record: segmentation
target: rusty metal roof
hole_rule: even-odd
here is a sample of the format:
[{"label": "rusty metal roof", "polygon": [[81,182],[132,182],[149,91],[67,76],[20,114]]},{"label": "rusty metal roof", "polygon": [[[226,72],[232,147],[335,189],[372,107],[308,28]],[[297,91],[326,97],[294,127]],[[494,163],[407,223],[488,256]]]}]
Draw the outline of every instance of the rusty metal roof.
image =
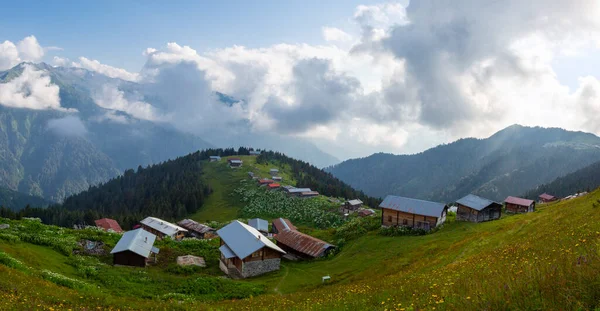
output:
[{"label": "rusty metal roof", "polygon": [[515,197],[509,196],[505,200],[504,199],[505,203],[513,204],[521,206],[525,206],[527,207],[531,205],[535,201],[526,199]]},{"label": "rusty metal roof", "polygon": [[122,229],[116,220],[108,218],[101,218],[103,219],[95,220],[95,222],[96,226],[101,228],[107,231],[111,230],[119,233],[124,231]]},{"label": "rusty metal roof", "polygon": [[314,258],[323,256],[328,249],[335,247],[335,246],[323,241],[298,231],[294,230],[284,230],[275,235],[275,240],[280,243],[298,252],[309,256]]},{"label": "rusty metal roof", "polygon": [[297,230],[297,228],[292,224],[290,220],[282,218],[278,218],[272,220],[273,227],[278,231],[276,232],[281,232],[285,230]]},{"label": "rusty metal roof", "polygon": [[267,185],[269,186],[267,187],[272,188],[279,188],[281,185],[278,183],[272,183]]},{"label": "rusty metal roof", "polygon": [[273,180],[264,178],[259,180],[258,179],[258,183],[262,185],[263,184],[270,184],[274,182]]},{"label": "rusty metal roof", "polygon": [[202,234],[212,231],[216,230],[204,224],[199,223],[190,219],[185,219],[180,221],[177,224],[182,227],[191,231],[193,231]]}]

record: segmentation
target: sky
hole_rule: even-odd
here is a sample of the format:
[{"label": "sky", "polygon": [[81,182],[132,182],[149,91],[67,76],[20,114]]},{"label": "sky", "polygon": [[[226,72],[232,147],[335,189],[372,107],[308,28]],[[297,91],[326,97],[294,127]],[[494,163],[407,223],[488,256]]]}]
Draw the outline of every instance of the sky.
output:
[{"label": "sky", "polygon": [[[175,3],[160,1],[16,1],[0,4],[0,10],[7,12],[0,21],[0,70],[6,70],[22,61],[45,62],[52,65],[86,69],[124,80],[150,86],[161,102],[153,102],[140,94],[127,94],[116,84],[100,86],[93,97],[97,105],[139,119],[168,123],[183,131],[200,135],[215,127],[298,137],[311,141],[323,150],[341,159],[366,156],[376,152],[413,153],[463,137],[486,137],[511,124],[564,128],[600,134],[600,2],[592,0],[472,0],[440,1],[430,0],[389,2],[343,0],[305,1],[217,1],[179,1]],[[20,79],[0,86],[0,104],[30,109],[62,109],[56,86],[50,84],[43,72],[27,70]],[[214,92],[225,93],[239,100],[228,108],[215,101]],[[19,92],[25,84],[35,91],[24,94]],[[121,122],[112,114],[105,119]]]}]

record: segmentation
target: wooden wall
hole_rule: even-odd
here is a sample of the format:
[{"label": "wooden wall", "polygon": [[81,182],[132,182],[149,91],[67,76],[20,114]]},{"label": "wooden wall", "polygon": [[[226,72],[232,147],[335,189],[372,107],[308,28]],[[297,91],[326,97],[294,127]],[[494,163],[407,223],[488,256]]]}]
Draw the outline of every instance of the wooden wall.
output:
[{"label": "wooden wall", "polygon": [[382,208],[382,225],[387,226],[406,226],[415,228],[420,226],[419,222],[428,222],[431,229],[432,228],[436,228],[438,218],[436,217],[425,216],[402,212],[384,208]]},{"label": "wooden wall", "polygon": [[[267,259],[280,258],[282,257],[282,254],[272,249],[267,247],[263,247],[263,248],[257,251],[243,260],[245,262],[258,261]],[[257,255],[254,258],[253,255]]]},{"label": "wooden wall", "polygon": [[[506,212],[515,213],[526,213],[529,211],[529,207],[525,206],[515,205],[517,204],[506,203]],[[533,203],[532,206],[532,212],[535,208],[535,203]]]},{"label": "wooden wall", "polygon": [[130,251],[125,251],[113,254],[113,264],[116,265],[134,266],[141,267],[145,267],[146,265],[146,258]]},{"label": "wooden wall", "polygon": [[480,222],[494,220],[501,218],[501,205],[491,205],[484,209],[480,211],[478,211],[469,207],[458,204],[457,213],[457,220],[476,222]]}]

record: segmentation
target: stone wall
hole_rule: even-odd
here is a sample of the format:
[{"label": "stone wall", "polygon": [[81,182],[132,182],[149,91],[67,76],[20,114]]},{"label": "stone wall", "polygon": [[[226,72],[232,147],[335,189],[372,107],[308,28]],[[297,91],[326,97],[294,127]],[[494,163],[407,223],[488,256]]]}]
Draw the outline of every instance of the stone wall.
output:
[{"label": "stone wall", "polygon": [[242,275],[244,278],[249,277],[255,276],[269,272],[279,270],[281,258],[275,258],[273,259],[267,259],[260,261],[244,262],[243,267]]}]

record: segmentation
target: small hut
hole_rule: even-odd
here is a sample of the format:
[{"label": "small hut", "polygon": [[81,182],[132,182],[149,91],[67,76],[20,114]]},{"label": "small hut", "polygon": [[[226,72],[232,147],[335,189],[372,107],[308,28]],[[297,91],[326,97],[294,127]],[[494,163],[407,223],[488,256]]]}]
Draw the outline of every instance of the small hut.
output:
[{"label": "small hut", "polygon": [[508,213],[524,213],[533,212],[535,209],[535,201],[516,197],[509,196],[504,201],[507,214]]},{"label": "small hut", "polygon": [[461,220],[475,222],[479,222],[499,219],[501,216],[502,204],[471,194],[470,194],[456,201],[458,206],[456,219]]},{"label": "small hut", "polygon": [[153,247],[156,237],[155,235],[140,228],[132,231],[125,232],[111,252],[113,255],[113,265],[119,265],[132,266],[145,267],[150,258],[151,254],[155,255],[159,252],[158,248]]}]

